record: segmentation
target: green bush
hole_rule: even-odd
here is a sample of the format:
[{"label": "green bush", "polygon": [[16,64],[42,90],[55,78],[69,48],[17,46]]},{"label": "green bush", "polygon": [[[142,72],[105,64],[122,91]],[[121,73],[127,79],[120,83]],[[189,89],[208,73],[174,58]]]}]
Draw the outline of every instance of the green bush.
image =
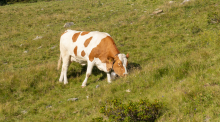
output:
[{"label": "green bush", "polygon": [[41,1],[53,1],[51,0],[1,0],[0,3],[1,7],[3,5],[9,4],[20,3],[31,3]]},{"label": "green bush", "polygon": [[[130,101],[126,104],[122,104],[121,100],[115,99],[114,100],[108,101],[106,103],[103,107],[102,105],[100,112],[107,116],[110,121],[124,121],[128,122],[147,121],[155,121],[159,116],[161,112],[162,106],[156,99],[154,103],[151,103],[147,100],[142,100],[142,99],[138,102],[134,102]],[[103,120],[104,119],[99,117],[92,120],[98,122]]]},{"label": "green bush", "polygon": [[7,4],[7,0],[1,0],[0,3],[1,6]]}]

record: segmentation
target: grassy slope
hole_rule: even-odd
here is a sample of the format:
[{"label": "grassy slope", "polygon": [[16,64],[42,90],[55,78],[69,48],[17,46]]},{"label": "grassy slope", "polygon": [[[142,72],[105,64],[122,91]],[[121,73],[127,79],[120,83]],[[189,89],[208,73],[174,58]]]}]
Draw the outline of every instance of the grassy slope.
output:
[{"label": "grassy slope", "polygon": [[[73,121],[89,121],[94,117],[102,116],[99,112],[99,107],[106,99],[121,98],[126,102],[130,100],[136,101],[146,97],[151,101],[157,99],[162,102],[165,106],[162,116],[157,121],[202,121],[207,120],[216,121],[220,121],[220,114],[219,71],[220,51],[219,34],[220,25],[217,20],[216,23],[209,23],[210,17],[214,12],[219,12],[220,1],[212,0],[195,1],[180,5],[182,1],[178,0],[172,4],[168,4],[169,0],[158,0],[157,2],[148,0],[142,1],[121,1],[113,0],[110,2],[96,2],[90,1],[74,2],[71,0],[63,0],[65,1],[43,2],[27,4],[16,4],[8,6],[0,6],[0,13],[1,18],[0,29],[0,58],[0,121],[56,121],[60,120]],[[118,47],[121,52],[130,54],[129,62],[130,74],[127,78],[118,79],[111,84],[107,84],[106,75],[94,68],[93,74],[89,79],[87,88],[82,89],[80,86],[85,77],[85,68],[76,63],[72,63],[69,69],[69,84],[65,85],[58,83],[58,79],[60,72],[56,70],[57,62],[59,55],[59,38],[65,29],[63,27],[64,23],[72,21],[76,24],[70,28],[76,30],[94,31],[94,30],[107,32],[112,35]],[[163,9],[163,14],[151,15],[156,8]],[[75,102],[71,102],[67,99],[76,97],[80,99]],[[43,36],[43,38],[38,40],[32,40],[37,36]],[[124,92],[128,89],[132,90],[130,93]],[[95,88],[97,84],[101,87]]]}]

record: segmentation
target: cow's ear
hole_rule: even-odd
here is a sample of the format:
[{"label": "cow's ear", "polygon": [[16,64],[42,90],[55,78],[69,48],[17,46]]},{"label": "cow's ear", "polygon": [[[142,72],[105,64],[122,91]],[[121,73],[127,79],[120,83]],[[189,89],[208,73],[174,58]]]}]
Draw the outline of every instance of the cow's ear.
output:
[{"label": "cow's ear", "polygon": [[126,58],[128,59],[129,58],[129,54],[127,52]]}]

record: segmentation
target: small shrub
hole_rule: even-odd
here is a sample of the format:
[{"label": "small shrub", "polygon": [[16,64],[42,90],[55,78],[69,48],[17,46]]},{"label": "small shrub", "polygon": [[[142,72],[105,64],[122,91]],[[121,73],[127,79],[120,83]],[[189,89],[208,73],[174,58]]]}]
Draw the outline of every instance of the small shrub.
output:
[{"label": "small shrub", "polygon": [[2,6],[8,4],[21,3],[32,3],[40,1],[48,1],[46,2],[51,1],[53,0],[1,0],[0,2],[0,6]]},{"label": "small shrub", "polygon": [[103,117],[96,117],[98,118],[94,118],[93,117],[92,122],[103,122]]},{"label": "small shrub", "polygon": [[[108,101],[107,100],[106,105],[102,106],[100,112],[107,116],[110,121],[124,121],[128,122],[143,121],[154,121],[159,117],[162,106],[156,99],[154,103],[151,103],[147,100],[140,100],[139,102],[135,102],[129,101],[130,102],[126,104],[122,104],[121,100],[115,99],[114,100]],[[97,120],[100,118],[96,118]]]},{"label": "small shrub", "polygon": [[0,6],[7,4],[7,1],[5,0],[1,0],[0,2]]}]

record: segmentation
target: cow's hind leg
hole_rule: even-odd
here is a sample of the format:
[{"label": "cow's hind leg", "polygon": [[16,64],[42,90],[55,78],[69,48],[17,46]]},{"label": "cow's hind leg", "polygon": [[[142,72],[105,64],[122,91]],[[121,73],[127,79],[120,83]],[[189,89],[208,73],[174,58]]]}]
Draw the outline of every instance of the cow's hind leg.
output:
[{"label": "cow's hind leg", "polygon": [[84,80],[82,84],[82,88],[84,88],[86,85],[88,79],[92,72],[92,71],[94,64],[95,63],[93,63],[89,61],[88,61],[86,74],[86,78]]},{"label": "cow's hind leg", "polygon": [[63,67],[62,67],[60,76],[59,81],[60,82],[62,82],[64,77],[63,71]]},{"label": "cow's hind leg", "polygon": [[63,62],[62,66],[61,73],[59,80],[59,82],[62,82],[64,79],[64,84],[67,84],[68,83],[67,76],[67,72],[69,64],[70,59],[70,55],[69,57],[68,53],[62,52],[61,54],[62,58],[62,62]]},{"label": "cow's hind leg", "polygon": [[63,63],[62,68],[64,80],[64,84],[67,84],[68,82],[67,76],[67,72],[69,64],[69,60],[70,56],[66,55],[68,56],[63,57]]}]

